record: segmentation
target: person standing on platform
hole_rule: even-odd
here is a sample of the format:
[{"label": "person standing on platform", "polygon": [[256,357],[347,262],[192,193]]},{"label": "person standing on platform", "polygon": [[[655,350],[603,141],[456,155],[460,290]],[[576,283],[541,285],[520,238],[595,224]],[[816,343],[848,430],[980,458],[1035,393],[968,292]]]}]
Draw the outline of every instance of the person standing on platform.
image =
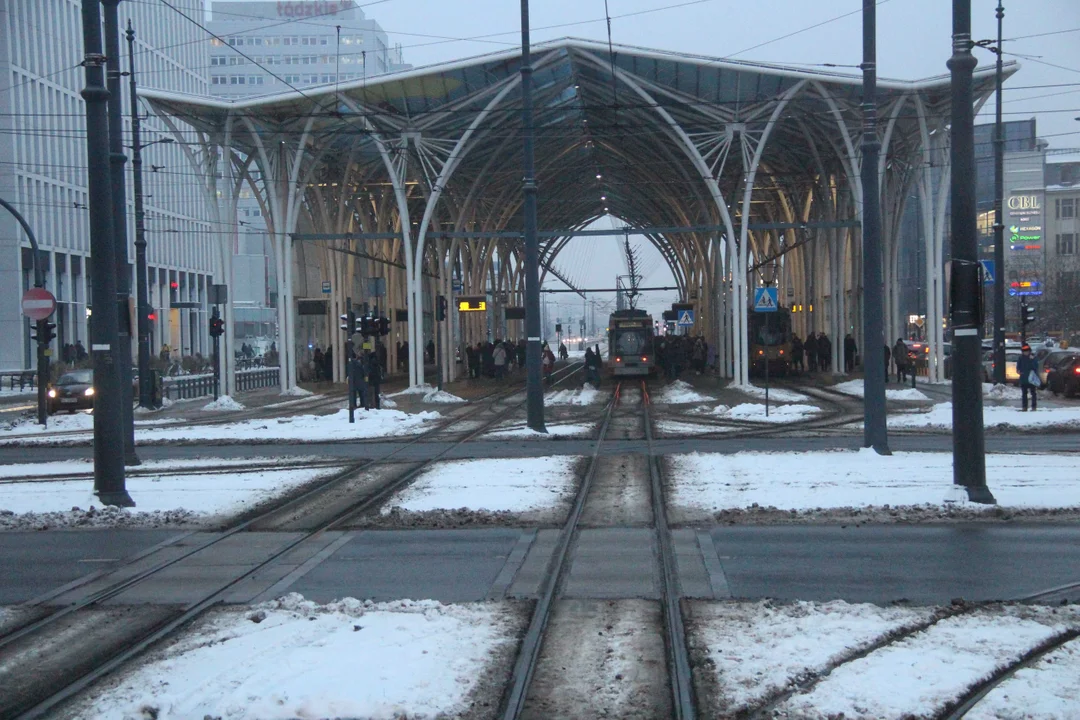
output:
[{"label": "person standing on platform", "polygon": [[814,373],[817,369],[817,353],[818,341],[813,330],[808,335],[804,343],[804,350],[806,355],[808,371]]},{"label": "person standing on platform", "polygon": [[369,399],[370,405],[377,409],[381,409],[380,394],[380,389],[383,373],[377,352],[368,353],[367,384],[370,395]]},{"label": "person standing on platform", "polygon": [[901,383],[905,382],[907,370],[907,347],[902,338],[898,338],[893,347],[892,354],[896,368],[897,382]]},{"label": "person standing on platform", "polygon": [[1028,411],[1028,397],[1030,393],[1032,411],[1037,411],[1037,391],[1041,384],[1039,373],[1039,361],[1034,357],[1028,344],[1024,343],[1021,347],[1021,355],[1017,360],[1016,365],[1022,397],[1022,412]]}]

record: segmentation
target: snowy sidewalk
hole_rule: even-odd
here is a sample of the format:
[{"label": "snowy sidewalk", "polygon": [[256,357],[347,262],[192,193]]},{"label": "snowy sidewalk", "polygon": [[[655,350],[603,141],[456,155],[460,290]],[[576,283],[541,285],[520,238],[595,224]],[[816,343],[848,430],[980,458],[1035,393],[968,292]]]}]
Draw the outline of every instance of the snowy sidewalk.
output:
[{"label": "snowy sidewalk", "polygon": [[744,452],[733,454],[690,454],[670,456],[669,496],[675,522],[758,522],[827,520],[885,522],[953,517],[959,512],[974,517],[1008,514],[1039,515],[1068,509],[1080,515],[1080,478],[1077,458],[1071,456],[998,454],[987,455],[987,483],[1000,505],[992,506],[944,502],[952,486],[952,454],[901,452],[879,457],[872,449],[856,451],[772,453]]},{"label": "snowy sidewalk", "polygon": [[[198,442],[217,444],[238,443],[323,442],[364,439],[416,434],[425,431],[433,421],[441,419],[440,413],[431,410],[411,414],[395,410],[357,410],[354,424],[348,423],[348,411],[343,409],[327,415],[298,415],[278,418],[171,427],[154,427],[170,421],[157,420],[136,421],[135,442],[141,446],[159,443]],[[85,444],[92,438],[93,418],[90,414],[81,413],[52,419],[47,429],[32,423],[21,423],[10,428],[0,429],[0,445],[60,445]],[[86,431],[56,436],[55,431]]]},{"label": "snowy sidewalk", "polygon": [[[197,470],[200,465],[237,465],[238,472],[223,471],[204,474],[186,474],[174,465],[162,467],[160,474],[127,477],[126,488],[137,505],[132,509],[105,508],[93,494],[93,479],[9,483],[0,485],[0,530],[52,529],[57,528],[203,526],[211,525],[226,517],[250,510],[297,487],[334,472],[337,468],[270,470],[243,473],[242,468],[253,463],[251,459],[238,460],[194,460],[186,463],[188,469]],[[92,464],[79,461],[0,466],[4,476],[68,474],[87,471],[92,474]]]}]

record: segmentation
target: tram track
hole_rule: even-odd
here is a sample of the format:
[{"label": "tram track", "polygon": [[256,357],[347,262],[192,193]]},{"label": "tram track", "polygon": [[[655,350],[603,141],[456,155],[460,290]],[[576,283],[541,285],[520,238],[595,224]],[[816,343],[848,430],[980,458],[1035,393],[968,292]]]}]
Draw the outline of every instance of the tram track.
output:
[{"label": "tram track", "polygon": [[[766,720],[785,715],[783,705],[797,696],[810,693],[839,669],[932,631],[944,621],[963,618],[984,610],[1002,606],[999,602],[970,603],[960,602],[939,609],[924,619],[893,630],[871,642],[848,650],[819,670],[805,674],[791,681],[782,689],[763,698],[752,705],[731,715],[737,720]],[[948,703],[933,716],[936,720],[961,720],[991,691],[1018,671],[1033,665],[1048,654],[1080,638],[1080,628],[1075,626],[1054,634],[1012,660],[999,667],[985,678],[976,682],[955,700]],[[1011,604],[1043,604],[1048,600],[1056,598],[1061,592],[1080,589],[1080,582],[1015,598]]]},{"label": "tram track", "polygon": [[[464,418],[453,416],[426,433],[399,445],[385,457],[348,465],[323,481],[207,537],[194,537],[194,533],[183,534],[156,549],[168,555],[159,561],[141,555],[113,570],[108,577],[88,576],[87,587],[76,582],[65,587],[63,593],[47,599],[51,603],[81,592],[75,601],[31,618],[0,636],[0,684],[17,689],[0,702],[0,717],[38,718],[220,603],[235,587],[311,542],[325,544],[325,534],[337,530],[359,515],[372,510],[404,488],[435,463],[461,445],[484,434],[522,406],[525,399],[507,405],[464,435],[458,433],[442,450],[422,461],[410,463],[402,473],[393,472],[362,489],[358,496],[337,497],[331,512],[307,512],[307,507],[373,468],[391,466],[396,456],[425,438],[444,430],[454,433],[452,426]],[[44,650],[56,646],[55,636],[70,631],[70,624],[78,620],[79,612],[106,611],[124,598],[124,594],[186,561],[212,551],[240,533],[264,529],[289,513],[309,520],[301,523],[302,530],[218,584],[212,590],[178,608],[154,608],[154,617],[147,622],[130,624],[107,639],[107,647],[95,647],[93,666],[86,666],[85,658],[73,657],[69,663],[41,661]],[[16,678],[3,671],[19,667],[19,657],[34,657],[35,668],[25,668],[31,679],[23,678],[22,692]],[[555,385],[573,376],[582,368],[578,363],[561,368]],[[494,394],[493,405],[519,394],[522,389],[516,387]],[[477,404],[464,414],[482,414],[487,406]],[[72,652],[71,647],[61,646],[57,653]],[[181,541],[192,539],[192,544],[181,547]],[[47,606],[43,600],[38,610]]]},{"label": "tram track", "polygon": [[[564,699],[543,696],[560,693],[551,680],[564,674],[554,669],[564,661],[556,657],[566,642],[565,638],[550,637],[558,603],[574,602],[565,597],[572,563],[571,557],[581,541],[582,519],[586,506],[595,501],[592,494],[603,490],[595,484],[602,458],[600,447],[608,439],[632,439],[629,435],[638,435],[645,445],[652,527],[657,540],[660,617],[656,630],[663,636],[665,678],[661,683],[655,678],[638,683],[647,688],[665,687],[671,697],[639,699],[650,708],[666,708],[660,714],[686,720],[696,717],[695,697],[677,576],[675,552],[667,520],[661,461],[654,453],[650,399],[646,382],[619,381],[616,385],[604,413],[585,472],[552,554],[526,631],[522,639],[505,693],[500,715],[505,720],[518,720],[545,716]],[[543,662],[555,670],[541,672],[545,681],[540,688],[534,681]],[[621,612],[616,608],[599,614],[615,623]],[[632,393],[636,407],[623,409],[623,399]],[[644,676],[654,672],[650,667],[635,668]],[[586,642],[586,634],[582,628],[572,628]],[[635,707],[634,712],[647,712],[643,708]],[[622,611],[633,615],[629,607]],[[599,648],[593,654],[604,655]]]}]

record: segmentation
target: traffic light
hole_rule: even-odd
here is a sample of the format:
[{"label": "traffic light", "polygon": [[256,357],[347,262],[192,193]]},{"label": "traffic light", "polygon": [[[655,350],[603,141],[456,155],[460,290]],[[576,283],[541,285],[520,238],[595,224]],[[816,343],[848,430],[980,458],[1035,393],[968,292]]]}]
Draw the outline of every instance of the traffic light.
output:
[{"label": "traffic light", "polygon": [[1024,304],[1021,308],[1022,321],[1025,326],[1035,320],[1035,307],[1033,306]]},{"label": "traffic light", "polygon": [[210,321],[210,335],[213,337],[219,337],[225,333],[225,323],[223,318],[214,317]]},{"label": "traffic light", "polygon": [[446,297],[438,294],[436,304],[436,321],[441,322],[446,320],[448,303]]},{"label": "traffic light", "polygon": [[365,338],[375,335],[378,331],[376,325],[375,319],[367,316],[358,319],[359,329],[359,333]]},{"label": "traffic light", "polygon": [[[31,324],[31,339],[40,344],[46,345],[50,343],[56,336],[55,332],[56,324],[51,322],[35,323]],[[43,328],[44,332],[38,333],[39,327]]]},{"label": "traffic light", "polygon": [[390,320],[386,317],[377,318],[377,325],[376,325],[378,333],[377,334],[381,336],[385,336],[389,335],[390,329]]},{"label": "traffic light", "polygon": [[178,300],[178,293],[179,283],[174,280],[170,282],[170,302],[175,304]]}]

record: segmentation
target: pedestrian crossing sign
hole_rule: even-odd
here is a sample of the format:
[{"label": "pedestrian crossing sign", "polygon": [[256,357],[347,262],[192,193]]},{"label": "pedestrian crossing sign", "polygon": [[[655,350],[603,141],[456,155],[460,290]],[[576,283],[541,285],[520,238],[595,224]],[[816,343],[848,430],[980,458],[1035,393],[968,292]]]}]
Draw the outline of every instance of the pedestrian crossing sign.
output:
[{"label": "pedestrian crossing sign", "polygon": [[678,326],[685,326],[689,327],[694,325],[694,310],[683,310],[679,312],[677,323]]},{"label": "pedestrian crossing sign", "polygon": [[777,312],[778,309],[777,288],[771,287],[755,288],[754,303],[754,312]]}]

